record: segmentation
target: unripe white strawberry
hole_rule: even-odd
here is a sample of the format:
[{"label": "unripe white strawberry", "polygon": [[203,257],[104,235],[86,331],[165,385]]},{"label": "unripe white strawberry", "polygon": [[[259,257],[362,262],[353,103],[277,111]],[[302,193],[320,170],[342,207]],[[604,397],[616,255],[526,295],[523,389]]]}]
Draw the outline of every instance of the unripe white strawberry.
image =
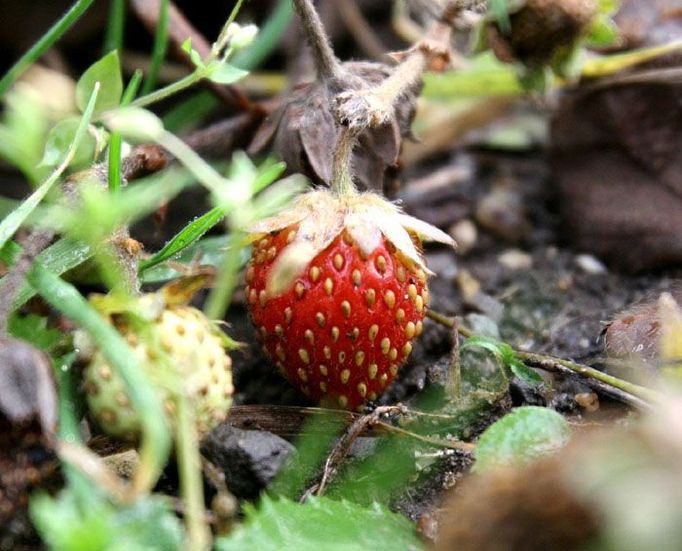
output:
[{"label": "unripe white strawberry", "polygon": [[[173,426],[176,407],[173,395],[178,392],[184,393],[194,405],[197,430],[201,435],[226,418],[232,399],[233,389],[230,357],[225,350],[225,336],[200,310],[184,305],[163,305],[153,318],[141,323],[132,316],[124,314],[111,315],[111,320],[130,345],[150,380],[161,392],[167,420]],[[95,351],[84,373],[84,387],[91,414],[105,432],[114,437],[133,439],[139,436],[141,428],[139,416],[133,408],[122,379],[99,351]],[[146,295],[142,300],[155,295]]]}]

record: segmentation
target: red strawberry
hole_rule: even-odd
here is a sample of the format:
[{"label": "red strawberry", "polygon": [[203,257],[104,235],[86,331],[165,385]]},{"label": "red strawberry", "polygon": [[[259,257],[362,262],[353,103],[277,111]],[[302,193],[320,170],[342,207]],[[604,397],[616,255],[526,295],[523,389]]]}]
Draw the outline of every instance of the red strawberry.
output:
[{"label": "red strawberry", "polygon": [[255,244],[246,274],[248,304],[264,349],[288,380],[313,400],[350,409],[360,408],[365,400],[375,400],[391,382],[412,350],[412,340],[421,333],[428,297],[425,268],[419,249],[419,235],[450,244],[455,242],[440,230],[400,212],[397,207],[374,194],[369,193],[340,196],[328,191],[314,191],[300,197],[291,209],[252,228]]}]

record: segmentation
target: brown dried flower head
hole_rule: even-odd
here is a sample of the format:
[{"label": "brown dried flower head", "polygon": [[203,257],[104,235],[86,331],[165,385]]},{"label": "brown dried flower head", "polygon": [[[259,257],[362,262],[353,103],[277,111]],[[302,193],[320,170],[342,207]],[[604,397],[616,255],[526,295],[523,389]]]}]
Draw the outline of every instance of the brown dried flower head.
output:
[{"label": "brown dried flower head", "polygon": [[[302,84],[295,88],[283,101],[280,107],[266,119],[254,138],[248,150],[253,154],[272,152],[286,162],[288,171],[292,173],[303,173],[316,183],[331,184],[333,148],[338,139],[339,129],[332,111],[335,97],[340,93],[355,90],[365,90],[376,86],[390,74],[391,68],[385,64],[369,62],[349,62],[341,64],[341,76]],[[408,89],[390,118],[380,126],[367,129],[359,135],[359,145],[354,152],[352,162],[356,176],[356,183],[360,189],[378,191],[391,188],[398,166],[398,160],[403,139],[412,137],[410,127],[415,114],[416,100],[421,88],[420,83]]]}]

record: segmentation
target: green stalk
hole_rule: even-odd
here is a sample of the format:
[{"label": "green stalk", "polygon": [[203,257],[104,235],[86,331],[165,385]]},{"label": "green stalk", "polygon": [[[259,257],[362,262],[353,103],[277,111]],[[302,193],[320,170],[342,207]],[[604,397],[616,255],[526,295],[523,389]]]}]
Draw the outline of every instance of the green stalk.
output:
[{"label": "green stalk", "polygon": [[200,81],[204,77],[203,72],[196,70],[179,80],[164,87],[134,100],[130,105],[134,107],[145,107],[153,103],[160,101],[189,87]]},{"label": "green stalk", "polygon": [[30,65],[36,61],[58,40],[63,36],[66,32],[82,15],[90,6],[94,0],[78,0],[25,54],[13,65],[0,81],[0,96],[2,96]]},{"label": "green stalk", "polygon": [[661,394],[653,390],[610,375],[591,367],[570,361],[530,352],[516,351],[516,355],[519,359],[532,365],[541,364],[549,360],[574,372],[593,379],[598,380],[620,390],[649,401],[656,404],[661,399]]},{"label": "green stalk", "polygon": [[121,154],[122,138],[120,132],[112,132],[109,143],[108,162],[108,188],[111,193],[118,193],[122,187],[121,164]]},{"label": "green stalk", "polygon": [[209,319],[218,320],[223,319],[231,298],[234,289],[238,280],[238,275],[240,268],[240,248],[238,245],[241,236],[237,234],[233,234],[224,257],[223,263],[216,278],[216,285],[211,291],[208,296],[203,310]]},{"label": "green stalk", "polygon": [[[109,144],[108,167],[108,186],[111,193],[118,193],[122,186],[121,163],[121,154],[122,138],[120,132],[112,132]],[[120,104],[121,108],[127,106],[132,100],[136,94],[140,84],[142,76],[142,72],[138,69],[134,73],[127,86],[123,94]]]},{"label": "green stalk", "polygon": [[185,508],[185,520],[188,534],[187,549],[201,551],[209,548],[211,536],[205,521],[206,517],[204,502],[201,457],[199,453],[199,440],[196,427],[193,404],[182,391],[176,395],[177,412],[176,417],[177,428],[176,439],[176,450],[179,470],[180,490]]},{"label": "green stalk", "polygon": [[[78,381],[74,370],[72,366],[73,358],[67,363],[67,359],[63,358],[55,362],[55,372],[57,381],[59,401],[59,427],[58,436],[61,441],[73,444],[82,444],[79,422],[79,417],[77,413],[79,401],[78,394]],[[63,469],[70,486],[81,502],[85,502],[91,491],[91,486],[85,475],[69,464],[64,464]]]},{"label": "green stalk", "polygon": [[108,21],[103,50],[103,54],[106,54],[113,50],[117,50],[120,54],[122,50],[124,34],[125,15],[126,11],[125,0],[111,0],[111,3],[108,16]]},{"label": "green stalk", "polygon": [[244,0],[238,0],[232,10],[221,30],[217,39],[212,46],[212,48],[209,57],[209,61],[218,59],[220,52],[225,46],[227,41],[226,38],[227,32],[230,24],[233,23],[240,10]]},{"label": "green stalk", "polygon": [[[545,365],[559,365],[573,372],[602,382],[633,396],[655,403],[660,400],[660,394],[651,389],[613,376],[588,366],[571,361],[547,355],[513,349],[516,358],[530,366],[546,369]],[[453,319],[429,309],[426,316],[451,329],[457,329],[458,333],[468,338],[477,336],[471,330],[458,324]]]},{"label": "green stalk", "polygon": [[154,89],[158,74],[165,58],[168,41],[169,7],[169,0],[161,0],[159,16],[156,28],[151,62],[147,76],[142,90],[144,94],[148,94]]},{"label": "green stalk", "polygon": [[35,265],[29,273],[28,280],[50,305],[87,331],[97,347],[123,380],[134,408],[140,415],[142,427],[142,442],[140,450],[140,467],[133,481],[133,490],[136,494],[149,491],[156,482],[169,455],[171,441],[168,428],[165,423],[161,402],[153,387],[149,382],[139,361],[123,337],[107,322],[100,315],[78,291],[75,287],[39,265]]},{"label": "green stalk", "polygon": [[143,74],[141,69],[136,69],[131,78],[123,94],[121,101],[121,106],[126,106],[130,104],[134,99],[139,89]]}]

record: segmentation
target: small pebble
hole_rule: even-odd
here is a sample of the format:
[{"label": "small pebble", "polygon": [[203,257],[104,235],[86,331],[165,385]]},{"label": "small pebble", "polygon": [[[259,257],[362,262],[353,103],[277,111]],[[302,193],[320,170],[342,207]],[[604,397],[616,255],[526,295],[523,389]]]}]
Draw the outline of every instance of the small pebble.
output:
[{"label": "small pebble", "polygon": [[464,219],[457,222],[450,227],[449,233],[457,243],[457,252],[461,255],[465,255],[473,249],[477,242],[478,238],[478,230],[476,225],[470,219]]},{"label": "small pebble", "polygon": [[599,399],[596,393],[588,392],[576,394],[574,398],[577,404],[587,412],[591,413],[598,410],[600,406]]},{"label": "small pebble", "polygon": [[575,257],[575,262],[578,268],[584,272],[591,275],[602,275],[607,273],[607,269],[602,262],[592,255],[586,254],[581,254]]},{"label": "small pebble", "polygon": [[516,242],[530,233],[531,226],[527,220],[523,197],[515,187],[516,186],[501,184],[496,186],[486,195],[480,201],[476,209],[475,216],[478,223],[483,227],[498,236],[509,241]]},{"label": "small pebble", "polygon": [[456,276],[456,281],[463,299],[466,301],[472,298],[481,291],[481,283],[467,270],[462,269]]},{"label": "small pebble", "polygon": [[511,270],[517,271],[520,270],[527,270],[533,267],[533,259],[531,255],[518,249],[509,249],[498,256],[498,261],[505,267]]}]

